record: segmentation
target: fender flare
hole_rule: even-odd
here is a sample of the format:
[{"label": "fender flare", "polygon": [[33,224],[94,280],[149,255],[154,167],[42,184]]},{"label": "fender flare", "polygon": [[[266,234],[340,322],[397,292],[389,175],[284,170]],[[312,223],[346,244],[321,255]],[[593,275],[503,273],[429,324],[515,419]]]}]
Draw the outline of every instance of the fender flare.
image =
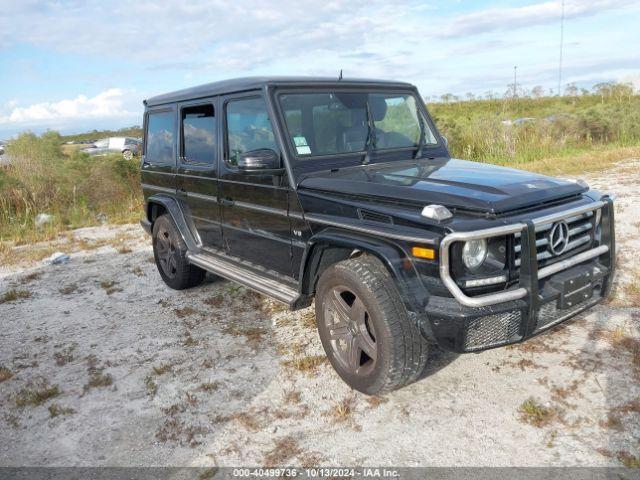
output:
[{"label": "fender flare", "polygon": [[196,252],[200,249],[200,242],[194,235],[188,225],[182,208],[178,200],[167,195],[157,194],[147,198],[145,207],[146,219],[152,232],[154,219],[153,206],[158,205],[162,207],[171,217],[177,227],[179,232],[189,251]]},{"label": "fender flare", "polygon": [[[332,249],[348,249],[350,253],[356,250],[373,255],[379,259],[392,276],[407,310],[417,313],[421,313],[426,305],[429,296],[414,267],[412,262],[407,263],[409,257],[401,246],[393,241],[376,237],[348,232],[337,228],[329,227],[315,234],[309,239],[301,262],[300,281],[300,289],[302,294],[312,295],[315,289],[315,283],[322,265],[322,257],[325,251]],[[338,260],[349,258],[349,255]]]}]

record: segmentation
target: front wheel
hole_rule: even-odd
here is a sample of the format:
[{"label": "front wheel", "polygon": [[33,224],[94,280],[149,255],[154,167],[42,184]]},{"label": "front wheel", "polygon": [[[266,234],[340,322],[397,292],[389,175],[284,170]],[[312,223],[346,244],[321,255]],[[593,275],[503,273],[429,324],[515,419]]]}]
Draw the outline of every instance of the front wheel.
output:
[{"label": "front wheel", "polygon": [[133,157],[133,153],[132,151],[127,149],[128,150],[124,150],[122,154],[124,159],[127,160],[131,160]]},{"label": "front wheel", "polygon": [[316,297],[316,318],[319,334],[325,351],[332,365],[343,380],[353,388],[367,394],[375,394],[400,388],[416,381],[426,365],[429,345],[422,335],[418,326],[409,316],[390,274],[377,258],[366,255],[335,263],[324,272],[318,282]]}]

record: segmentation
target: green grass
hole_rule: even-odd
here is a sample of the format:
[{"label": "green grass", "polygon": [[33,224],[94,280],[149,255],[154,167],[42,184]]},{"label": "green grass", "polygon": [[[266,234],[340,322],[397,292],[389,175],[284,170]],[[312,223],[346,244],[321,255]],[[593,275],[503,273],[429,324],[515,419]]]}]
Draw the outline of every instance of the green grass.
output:
[{"label": "green grass", "polygon": [[92,388],[107,387],[113,385],[113,377],[109,374],[105,374],[101,372],[93,372],[90,377],[89,381],[85,387],[85,391]]},{"label": "green grass", "polygon": [[532,398],[529,398],[523,402],[519,408],[520,418],[523,422],[530,424],[536,427],[541,428],[547,425],[557,418],[558,412],[553,408],[545,407]]},{"label": "green grass", "polygon": [[31,298],[31,293],[27,290],[22,290],[10,289],[0,296],[0,304],[12,302],[21,299]]},{"label": "green grass", "polygon": [[59,386],[57,385],[50,386],[45,380],[39,385],[32,388],[22,388],[17,394],[15,398],[16,405],[21,408],[27,406],[38,406],[50,399],[57,396],[61,393]]},{"label": "green grass", "polygon": [[[461,158],[522,168],[526,165],[546,159],[554,159],[555,163],[562,164],[565,158],[577,157],[595,150],[609,150],[623,147],[640,146],[640,95],[632,95],[626,94],[602,96],[594,94],[575,97],[559,97],[503,99],[430,104],[428,107],[441,133],[447,137],[452,155]],[[518,118],[535,118],[532,122],[507,126],[502,122]]]}]

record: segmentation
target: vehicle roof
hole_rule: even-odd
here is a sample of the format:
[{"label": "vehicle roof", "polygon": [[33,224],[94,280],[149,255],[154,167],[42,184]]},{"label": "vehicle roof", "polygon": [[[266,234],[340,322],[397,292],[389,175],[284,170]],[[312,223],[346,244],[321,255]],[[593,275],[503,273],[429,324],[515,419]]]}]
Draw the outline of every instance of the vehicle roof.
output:
[{"label": "vehicle roof", "polygon": [[366,79],[344,78],[340,80],[334,77],[277,76],[267,76],[263,77],[248,77],[229,79],[197,86],[152,97],[144,101],[144,105],[151,106],[211,96],[257,89],[267,86],[308,86],[331,85],[368,86],[395,86],[403,88],[414,88],[411,84],[406,82]]}]

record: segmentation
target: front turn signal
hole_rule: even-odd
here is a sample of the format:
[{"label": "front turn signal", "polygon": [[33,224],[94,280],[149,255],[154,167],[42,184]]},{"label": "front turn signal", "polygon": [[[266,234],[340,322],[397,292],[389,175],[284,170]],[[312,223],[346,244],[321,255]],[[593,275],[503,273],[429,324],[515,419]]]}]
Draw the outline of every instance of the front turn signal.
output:
[{"label": "front turn signal", "polygon": [[412,247],[412,255],[415,257],[424,259],[433,260],[435,259],[435,250],[430,248],[420,247],[416,246]]}]

